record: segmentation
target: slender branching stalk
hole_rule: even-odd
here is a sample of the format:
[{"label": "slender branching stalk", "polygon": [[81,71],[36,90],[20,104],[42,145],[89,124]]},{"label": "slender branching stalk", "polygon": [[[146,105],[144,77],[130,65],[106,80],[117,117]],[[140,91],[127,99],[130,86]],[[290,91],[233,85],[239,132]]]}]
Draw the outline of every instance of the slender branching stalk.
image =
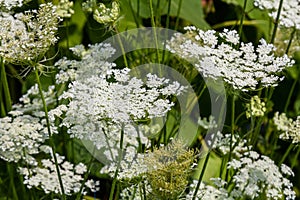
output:
[{"label": "slender branching stalk", "polygon": [[6,112],[5,111],[6,115],[12,108],[12,104],[10,92],[8,84],[6,72],[4,63],[4,59],[0,57],[1,77],[1,83],[3,90],[4,97],[3,98],[5,102],[5,106]]},{"label": "slender branching stalk", "polygon": [[157,34],[156,29],[156,25],[154,17],[153,2],[152,0],[148,0],[150,1],[150,7],[151,19],[151,23],[153,30],[154,34],[153,32],[155,42],[156,54],[158,63],[160,63],[159,55],[159,51],[158,46],[159,48]]},{"label": "slender branching stalk", "polygon": [[195,200],[197,196],[197,193],[200,187],[201,183],[202,180],[206,170],[210,156],[210,151],[209,151],[206,156],[203,166],[203,167],[200,174],[197,185],[196,186],[193,196],[192,200]]},{"label": "slender branching stalk", "polygon": [[42,100],[45,116],[47,128],[48,134],[51,145],[50,145],[52,149],[53,155],[54,160],[58,177],[59,182],[62,195],[61,198],[63,200],[67,199],[66,198],[64,188],[60,171],[56,155],[56,151],[54,142],[51,136],[52,136],[51,130],[49,117],[48,114],[48,110],[44,95],[43,93],[42,86],[39,75],[39,71],[37,66],[35,66],[35,73],[36,79],[38,86],[39,92]]},{"label": "slender branching stalk", "polygon": [[[242,11],[242,15],[240,20],[239,29],[239,33],[241,39],[242,37],[243,23],[246,11],[247,1],[248,0],[244,0],[243,10]],[[239,47],[240,45],[242,40],[240,40]]]},{"label": "slender branching stalk", "polygon": [[117,28],[115,26],[115,30],[117,33],[117,39],[121,49],[124,63],[125,67],[129,68],[129,65],[128,64],[126,55],[123,43],[121,37]]},{"label": "slender branching stalk", "polygon": [[9,163],[7,162],[6,164],[9,177],[10,182],[9,185],[10,188],[12,193],[12,196],[14,200],[18,200],[19,199],[18,196],[15,185],[14,178],[14,174],[15,174],[13,166]]},{"label": "slender branching stalk", "polygon": [[272,34],[270,43],[271,43],[273,44],[275,40],[277,30],[279,22],[281,11],[283,3],[283,0],[280,0],[278,9],[276,17],[274,24],[273,32]]},{"label": "slender branching stalk", "polygon": [[[295,87],[298,81],[298,79],[296,78],[293,83],[288,95],[288,97],[284,108],[284,112],[286,113],[289,105],[290,103],[291,98],[293,93],[295,89]],[[290,48],[296,31],[295,27],[293,31],[291,34],[287,48],[285,53],[288,54]]]},{"label": "slender branching stalk", "polygon": [[117,168],[115,172],[110,193],[109,200],[113,200],[114,198],[115,189],[117,181],[117,178],[120,167],[121,162],[123,154],[123,146],[124,132],[124,128],[123,126],[121,132],[120,147],[118,159]]},{"label": "slender branching stalk", "polygon": [[293,142],[292,144],[291,142],[288,148],[285,152],[278,165],[280,166],[283,162],[284,163],[285,160],[290,153],[291,149],[292,150],[294,146]]},{"label": "slender branching stalk", "polygon": [[[230,150],[228,156],[228,163],[231,160],[233,148],[233,137],[235,129],[235,106],[236,96],[234,93],[232,97],[231,115],[231,129],[230,144],[230,148],[229,146]],[[229,172],[228,168],[227,170],[226,168],[225,181],[227,181],[228,180]]]},{"label": "slender branching stalk", "polygon": [[179,18],[182,5],[182,1],[184,0],[179,0],[179,3],[176,17],[175,28],[173,29],[177,30],[178,28],[179,22],[180,16]]},{"label": "slender branching stalk", "polygon": [[82,192],[84,188],[84,186],[88,178],[91,168],[92,164],[94,160],[94,155],[96,146],[95,148],[94,146],[92,153],[91,158],[89,162],[87,167],[87,171],[84,177],[84,179],[80,187],[80,189],[77,195],[76,200],[80,200],[81,196],[82,196]]}]

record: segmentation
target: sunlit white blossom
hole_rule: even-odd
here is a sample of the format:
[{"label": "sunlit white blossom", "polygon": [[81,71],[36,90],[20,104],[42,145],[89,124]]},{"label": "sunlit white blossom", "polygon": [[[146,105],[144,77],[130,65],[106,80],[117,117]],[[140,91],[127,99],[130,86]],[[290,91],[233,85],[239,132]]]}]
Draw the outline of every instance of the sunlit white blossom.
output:
[{"label": "sunlit white blossom", "polygon": [[[299,14],[300,6],[300,1],[298,0],[285,0],[282,6],[280,14],[279,23],[280,26],[288,28],[295,28],[300,31],[300,12]],[[268,12],[270,17],[271,17],[275,20],[276,19],[279,6],[280,0],[254,0],[254,5],[260,9],[269,11]]]},{"label": "sunlit white blossom", "polygon": [[[19,160],[23,160],[30,164],[35,164],[35,162],[32,163],[31,155],[39,153],[39,147],[48,137],[45,122],[38,118],[28,115],[24,115],[19,112],[17,116],[8,116],[0,119],[0,158],[10,162],[18,162]],[[12,114],[16,114],[16,112],[12,112]]]},{"label": "sunlit white blossom", "polygon": [[[260,44],[255,48],[252,43],[243,43],[243,41],[238,49],[237,45],[240,39],[236,31],[231,31],[225,30],[219,34],[214,31],[204,31],[191,27],[186,27],[187,33],[184,35],[175,34],[168,44],[167,47],[170,51],[194,63],[198,71],[205,77],[215,79],[221,78],[235,89],[244,91],[255,90],[260,86],[264,87],[277,86],[277,83],[283,79],[283,77],[279,75],[285,68],[293,65],[294,61],[288,58],[287,54],[277,58],[274,54],[275,48],[272,44],[268,44],[264,39],[260,39]],[[221,42],[217,42],[219,38]]]},{"label": "sunlit white blossom", "polygon": [[[53,157],[50,159],[41,159],[41,165],[39,166],[28,168],[19,168],[19,173],[24,176],[24,184],[30,189],[36,187],[40,188],[47,194],[52,192],[57,194],[61,194],[61,190],[55,164]],[[87,170],[86,166],[82,163],[75,165],[65,160],[63,156],[56,154],[60,170],[60,173],[64,188],[64,190],[66,195],[71,195],[80,191],[80,188],[84,179],[83,175]],[[100,190],[95,185],[93,180],[87,180],[86,185],[85,183],[86,188],[90,188],[94,191]],[[82,192],[85,193],[84,189]]]},{"label": "sunlit white blossom", "polygon": [[[68,90],[61,95],[59,99],[65,99],[70,101],[67,106],[62,124],[68,128],[68,132],[73,137],[92,141],[98,149],[115,149],[119,144],[121,131],[125,131],[123,142],[125,147],[130,144],[136,147],[139,145],[137,138],[143,138],[142,143],[147,144],[148,140],[145,136],[142,129],[138,130],[137,122],[142,121],[148,121],[156,117],[162,117],[171,109],[174,104],[167,97],[179,95],[184,91],[185,87],[181,86],[178,82],[172,82],[167,79],[161,78],[154,74],[148,74],[145,80],[139,79],[130,75],[131,70],[127,68],[121,69],[112,69],[116,64],[106,61],[115,51],[109,44],[96,44],[90,46],[89,50],[84,50],[81,45],[72,50],[83,57],[81,60],[72,62],[65,59],[59,60],[56,66],[62,70],[57,77],[58,83],[65,82],[61,79],[71,81]],[[74,74],[73,78],[63,74],[71,69]],[[109,160],[113,161],[116,155],[111,155]],[[52,111],[58,113],[62,113],[59,111]]]},{"label": "sunlit white blossom", "polygon": [[69,18],[74,14],[73,5],[73,1],[65,0],[60,0],[58,5],[57,6],[57,11],[56,11],[58,15],[59,16],[63,18]]},{"label": "sunlit white blossom", "polygon": [[120,6],[118,2],[117,1],[113,1],[111,7],[112,8],[107,7],[104,3],[98,3],[94,0],[87,0],[87,1],[82,3],[83,10],[87,12],[92,12],[93,14],[93,18],[99,23],[103,24],[112,23],[116,21],[119,16],[120,12]]},{"label": "sunlit white blossom", "polygon": [[22,6],[32,0],[0,0],[0,10],[5,10],[6,12],[6,10],[10,11],[12,9],[16,7],[22,7]]},{"label": "sunlit white blossom", "polygon": [[41,58],[49,48],[49,47],[57,42],[57,38],[56,34],[58,27],[59,18],[56,12],[56,8],[51,2],[46,4],[41,4],[38,10],[34,10],[28,11],[24,13],[20,13],[13,15],[6,13],[0,13],[0,37],[1,41],[0,50],[0,56],[9,62],[21,64],[30,64],[30,61],[35,61]]},{"label": "sunlit white blossom", "polygon": [[297,116],[296,120],[294,120],[290,118],[287,117],[285,113],[281,113],[279,116],[279,112],[276,112],[273,118],[274,123],[276,126],[278,131],[280,131],[280,133],[279,138],[285,140],[292,140],[292,143],[299,143],[300,141],[300,116]]},{"label": "sunlit white blossom", "polygon": [[[261,155],[261,157],[258,153],[251,151],[245,153],[242,157],[238,159],[234,159],[228,163],[228,167],[233,169],[236,171],[233,177],[233,181],[235,186],[231,194],[238,194],[238,191],[243,191],[243,195],[249,198],[254,199],[260,196],[265,195],[264,199],[281,199],[285,196],[285,199],[295,199],[295,193],[293,190],[293,185],[288,179],[283,176],[283,174],[293,174],[289,168],[285,165],[280,169],[269,157]],[[234,198],[240,198],[240,196],[233,195]],[[289,190],[289,193],[285,192]],[[280,170],[283,169],[283,171]]]}]

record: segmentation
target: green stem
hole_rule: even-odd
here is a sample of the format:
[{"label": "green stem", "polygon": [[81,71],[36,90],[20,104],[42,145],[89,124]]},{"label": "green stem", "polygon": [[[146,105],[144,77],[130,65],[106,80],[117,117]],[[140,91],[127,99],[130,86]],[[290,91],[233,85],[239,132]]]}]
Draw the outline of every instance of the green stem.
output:
[{"label": "green stem", "polygon": [[7,77],[4,64],[4,59],[2,58],[0,58],[1,72],[1,81],[3,88],[4,97],[6,112],[7,114],[12,108],[12,104],[9,88],[8,84]]},{"label": "green stem", "polygon": [[137,18],[141,17],[140,16],[140,0],[137,0]]},{"label": "green stem", "polygon": [[76,200],[80,200],[81,196],[82,196],[82,192],[85,184],[88,178],[91,168],[92,164],[94,160],[95,146],[93,149],[92,156],[89,162],[87,167],[87,171],[85,175],[84,179],[80,187],[80,189],[77,195]]},{"label": "green stem", "polygon": [[271,139],[271,144],[273,144],[272,146],[271,155],[270,153],[270,158],[273,158],[274,155],[276,150],[278,140],[278,136],[276,135],[273,139],[272,141]]},{"label": "green stem", "polygon": [[159,63],[160,63],[159,54],[158,46],[159,48],[158,42],[156,30],[156,26],[154,18],[153,3],[153,1],[152,0],[148,0],[150,1],[150,8],[151,18],[151,22],[154,34],[155,45],[156,49],[156,54],[158,62]]},{"label": "green stem", "polygon": [[261,125],[263,121],[263,117],[260,117],[260,118],[257,123],[255,129],[252,139],[252,145],[254,148],[256,144],[260,133],[261,127]]},{"label": "green stem", "polygon": [[[166,26],[166,30],[167,28],[165,35],[168,36],[168,32],[170,31],[168,31],[170,24],[170,18],[171,4],[172,0],[168,0],[168,9],[167,13]],[[165,59],[166,50],[165,52],[166,47],[166,43],[164,43],[164,45],[162,55],[162,63],[164,63]]]},{"label": "green stem", "polygon": [[7,163],[7,168],[9,177],[10,179],[10,188],[12,191],[12,195],[14,200],[18,200],[18,196],[15,185],[14,180],[14,172],[13,172],[14,170],[11,165],[11,164],[7,162],[6,165]]},{"label": "green stem", "polygon": [[201,171],[201,173],[199,177],[198,182],[193,195],[192,200],[195,200],[197,196],[197,193],[199,189],[201,182],[205,172],[206,168],[207,167],[210,155],[210,150],[206,156],[203,167]]},{"label": "green stem", "polygon": [[[231,21],[227,21],[217,24],[211,26],[212,29],[218,29],[226,27],[234,26],[236,25],[240,25],[240,21],[237,22],[236,20],[229,20]],[[263,20],[245,20],[244,18],[243,22],[243,26],[255,26],[260,25],[265,23],[265,21]]]},{"label": "green stem", "polygon": [[298,79],[295,79],[291,88],[289,92],[289,93],[284,109],[284,113],[287,113],[288,106],[289,106],[292,95],[294,91],[296,85],[298,81]]},{"label": "green stem", "polygon": [[[239,31],[240,38],[242,38],[242,35],[243,23],[245,15],[245,12],[247,4],[247,0],[244,0],[243,10],[242,11],[242,15],[240,20]],[[241,39],[240,42],[241,44]],[[240,47],[240,44],[239,45]]]},{"label": "green stem", "polygon": [[67,53],[68,55],[70,51],[69,48],[70,48],[69,43],[69,20],[67,19],[65,20],[66,26],[66,43],[67,49]]},{"label": "green stem", "polygon": [[139,24],[138,19],[135,13],[130,0],[128,0],[127,3],[129,4],[130,10],[134,18],[135,23],[136,23],[137,28],[139,28]]},{"label": "green stem", "polygon": [[124,128],[122,128],[121,132],[120,147],[119,155],[118,160],[117,168],[115,172],[110,193],[109,200],[113,200],[115,188],[117,181],[117,176],[119,171],[122,158],[123,152],[123,146],[124,132]]},{"label": "green stem", "polygon": [[178,29],[179,21],[180,18],[179,18],[182,5],[182,1],[184,0],[179,0],[179,4],[176,17],[175,28],[174,27],[175,31]]},{"label": "green stem", "polygon": [[[289,92],[289,94],[284,108],[284,112],[286,113],[288,108],[288,106],[290,103],[291,98],[293,93],[298,80],[296,79],[295,79],[291,88]],[[290,48],[296,31],[295,27],[293,31],[291,34],[289,42],[285,53],[288,54]]]},{"label": "green stem", "polygon": [[157,2],[155,12],[156,10],[155,14],[156,24],[160,24],[161,20],[161,16],[160,12],[161,14],[160,5],[161,1],[159,0],[155,1]]},{"label": "green stem", "polygon": [[59,182],[62,195],[61,199],[64,200],[66,200],[65,193],[61,176],[60,171],[57,160],[55,146],[51,136],[52,136],[50,125],[50,121],[48,115],[48,110],[44,95],[43,93],[42,86],[39,75],[39,72],[37,66],[35,66],[35,73],[36,79],[38,86],[39,91],[42,101],[45,114],[45,116],[49,138],[51,144],[52,152],[55,164],[58,177]]},{"label": "green stem", "polygon": [[291,142],[288,148],[285,152],[285,153],[280,161],[278,165],[280,166],[285,160],[290,153],[290,152],[294,146],[293,142],[292,144]]},{"label": "green stem", "polygon": [[172,0],[168,0],[168,7],[167,16],[166,23],[166,27],[168,30],[170,23],[170,13]]},{"label": "green stem", "polygon": [[115,28],[115,30],[117,33],[117,39],[121,49],[124,62],[125,67],[128,68],[129,68],[129,66],[127,60],[126,53],[122,42],[121,37],[117,28]]},{"label": "green stem", "polygon": [[274,27],[271,39],[271,44],[274,44],[276,34],[279,22],[280,15],[283,3],[283,0],[280,0],[279,6],[278,9],[276,18],[274,23]]},{"label": "green stem", "polygon": [[[1,114],[0,112],[0,117],[5,117],[6,115],[4,102],[2,100],[2,86],[0,89],[0,108]],[[1,83],[0,85],[1,87]]]},{"label": "green stem", "polygon": [[[231,130],[230,145],[230,149],[228,157],[228,163],[231,159],[233,147],[233,138],[235,127],[235,103],[236,97],[234,93],[232,99],[231,117]],[[226,182],[228,179],[229,171],[230,170],[226,169],[225,180]]]},{"label": "green stem", "polygon": [[300,146],[298,146],[298,149],[293,160],[291,165],[291,169],[293,169],[296,164],[298,160],[298,158],[300,151]]},{"label": "green stem", "polygon": [[296,28],[294,28],[291,34],[287,48],[285,52],[285,54],[288,54],[290,48],[295,34],[296,32]]},{"label": "green stem", "polygon": [[[148,200],[147,199],[146,191],[145,184],[143,184],[142,190],[143,188],[143,194],[144,200]],[[142,182],[144,183],[144,181]]]}]

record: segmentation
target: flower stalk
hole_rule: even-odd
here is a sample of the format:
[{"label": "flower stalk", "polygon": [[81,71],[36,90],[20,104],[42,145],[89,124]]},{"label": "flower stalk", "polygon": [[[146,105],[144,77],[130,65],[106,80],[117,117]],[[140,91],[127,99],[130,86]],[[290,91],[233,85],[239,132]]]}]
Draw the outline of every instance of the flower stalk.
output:
[{"label": "flower stalk", "polygon": [[61,199],[64,200],[66,200],[62,178],[60,172],[56,155],[56,152],[55,145],[51,137],[52,135],[50,126],[50,122],[48,114],[48,110],[44,95],[43,93],[42,86],[39,75],[39,71],[37,66],[35,66],[35,72],[36,80],[38,85],[39,93],[41,97],[43,105],[45,116],[49,138],[51,144],[52,152],[54,160],[59,182],[62,195]]},{"label": "flower stalk", "polygon": [[[11,97],[8,84],[6,72],[4,63],[4,59],[1,57],[0,57],[1,77],[1,92],[3,88],[3,92],[4,96],[2,99],[5,103],[5,112],[2,112],[2,108],[1,111],[1,115],[5,114],[4,117],[12,108],[12,104]],[[2,93],[1,94],[2,96]]]},{"label": "flower stalk", "polygon": [[280,1],[276,17],[274,24],[273,32],[272,35],[270,43],[273,44],[275,40],[277,30],[279,22],[281,11],[283,3],[283,0],[280,0]]}]

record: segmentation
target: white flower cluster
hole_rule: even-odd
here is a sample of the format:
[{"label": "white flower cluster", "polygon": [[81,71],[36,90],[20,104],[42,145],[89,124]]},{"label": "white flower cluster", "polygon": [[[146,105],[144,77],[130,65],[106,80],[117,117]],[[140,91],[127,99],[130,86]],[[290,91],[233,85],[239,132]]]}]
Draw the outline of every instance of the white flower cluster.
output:
[{"label": "white flower cluster", "polygon": [[14,63],[24,63],[30,65],[30,61],[34,61],[39,58],[48,50],[50,46],[57,42],[56,32],[58,28],[58,24],[60,19],[56,11],[56,7],[50,3],[45,4],[41,4],[38,10],[31,10],[24,13],[26,14],[20,13],[13,15],[6,13],[0,13],[0,38],[1,42],[0,47],[0,56],[6,59],[6,61]]},{"label": "white flower cluster", "polygon": [[[24,184],[30,189],[34,187],[38,187],[42,188],[45,193],[47,194],[52,192],[57,194],[61,194],[61,190],[57,173],[56,168],[53,157],[50,159],[41,159],[41,166],[34,167],[30,168],[19,168],[19,173],[24,176]],[[75,165],[67,161],[64,161],[64,157],[56,154],[58,161],[60,172],[66,196],[67,195],[71,195],[80,191],[80,188],[84,179],[83,175],[87,172],[87,167],[82,163]],[[99,183],[92,180],[87,180],[85,185],[90,188],[94,191],[99,189]],[[50,147],[46,146],[45,148],[47,152],[52,152]],[[84,189],[82,192],[85,193]]]},{"label": "white flower cluster", "polygon": [[264,114],[266,111],[266,109],[265,102],[262,102],[260,98],[256,95],[252,97],[251,98],[250,103],[246,104],[247,111],[246,112],[246,116],[247,118],[254,117],[264,116]]},{"label": "white flower cluster", "polygon": [[215,120],[213,116],[209,116],[208,120],[206,117],[205,117],[201,119],[201,116],[198,120],[198,125],[202,127],[202,128],[207,130],[210,129],[217,128],[217,125]]},{"label": "white flower cluster", "polygon": [[285,165],[280,169],[268,156],[260,155],[254,151],[246,152],[242,158],[233,160],[228,163],[228,168],[233,169],[237,172],[232,176],[234,185],[235,183],[235,188],[231,192],[231,196],[237,198],[243,195],[252,199],[258,198],[260,196],[265,198],[263,199],[285,199],[289,200],[291,199],[295,199],[296,195],[293,189],[293,185],[288,179],[283,176],[283,174],[290,176],[290,175],[294,175],[290,168]]},{"label": "white flower cluster", "polygon": [[120,195],[121,199],[128,199],[141,200],[145,199],[145,195],[147,197],[148,195],[152,193],[152,189],[150,185],[147,181],[147,179],[136,184],[132,184],[131,186],[127,187],[121,191]]},{"label": "white flower cluster", "polygon": [[84,80],[96,74],[107,74],[107,71],[111,70],[112,68],[116,66],[115,64],[107,61],[107,59],[111,57],[115,52],[115,48],[112,48],[110,44],[99,43],[99,44],[90,45],[88,50],[85,49],[83,45],[78,45],[72,48],[71,49],[73,53],[81,59],[80,61],[72,60],[68,60],[64,57],[54,64],[60,71],[56,76],[56,83],[58,84],[65,83],[70,81],[79,80]]},{"label": "white flower cluster", "polygon": [[184,28],[188,31],[186,35],[176,34],[172,37],[167,46],[170,51],[187,59],[194,63],[198,71],[205,77],[214,79],[221,78],[235,89],[242,90],[242,91],[255,90],[260,85],[263,87],[277,86],[275,85],[284,78],[277,75],[284,69],[293,65],[294,61],[289,59],[287,55],[280,57],[274,56],[275,47],[271,44],[268,44],[264,39],[260,39],[260,43],[256,49],[252,43],[241,43],[240,47],[236,48],[240,40],[240,39],[236,31],[230,31],[226,29],[221,33],[219,34],[212,30],[207,31],[203,31],[193,27]]},{"label": "white flower cluster", "polygon": [[[222,187],[226,184],[224,184],[220,179],[220,183],[223,183],[222,185],[217,188],[213,186],[205,184],[206,183],[201,182],[200,185],[199,190],[198,190],[196,195],[195,200],[199,200],[203,199],[204,200],[235,200],[231,197],[230,197],[227,190]],[[193,180],[189,187],[189,192],[186,196],[186,200],[193,200],[193,196],[198,182],[197,180]]]},{"label": "white flower cluster", "polygon": [[[125,131],[123,142],[125,148],[128,143],[136,147],[139,145],[137,138],[141,138],[141,141],[145,144],[148,140],[135,124],[141,120],[151,120],[152,118],[164,116],[171,108],[174,104],[166,98],[172,95],[180,95],[185,88],[177,82],[170,82],[168,79],[160,78],[156,75],[148,74],[145,81],[130,76],[130,69],[112,69],[116,64],[105,61],[116,51],[107,44],[94,44],[86,51],[81,45],[73,49],[76,54],[83,57],[81,61],[69,61],[64,59],[55,64],[62,70],[57,77],[58,83],[70,81],[69,88],[60,98],[70,100],[66,110],[62,125],[69,127],[68,132],[74,137],[91,141],[96,145],[98,149],[103,148],[108,149],[118,149],[120,139],[121,131]],[[114,160],[115,154],[109,153],[110,157],[109,160]]]},{"label": "white flower cluster", "polygon": [[10,114],[14,116],[7,116],[3,118],[0,118],[0,158],[6,161],[11,162],[17,162],[22,160],[29,164],[35,165],[36,164],[35,160],[30,155],[39,153],[39,147],[48,137],[45,121],[42,121],[38,118],[33,116],[27,115],[23,115],[23,113],[19,111],[12,111]]},{"label": "white flower cluster", "polygon": [[287,140],[291,140],[293,141],[291,142],[296,144],[300,142],[300,116],[297,116],[297,119],[295,120],[292,119],[287,117],[285,113],[281,113],[280,116],[278,112],[276,112],[273,118],[274,123],[277,127],[277,131],[278,129],[281,133],[279,136],[280,139]]},{"label": "white flower cluster", "polygon": [[[283,175],[293,176],[294,175],[291,169],[283,164],[280,169],[269,157],[261,155],[254,151],[247,151],[240,159],[234,159],[228,163],[228,169],[234,169],[235,173],[228,183],[220,178],[210,178],[214,185],[208,185],[201,182],[200,187],[196,195],[196,199],[210,199],[223,200],[246,199],[258,199],[277,200],[282,199],[291,200],[296,198],[292,183],[286,178]],[[192,199],[198,181],[195,180],[190,186],[190,191],[187,195],[187,199]]]},{"label": "white flower cluster", "polygon": [[4,10],[2,9],[10,11],[12,9],[16,7],[22,7],[23,5],[24,4],[32,0],[0,0],[0,10]]},{"label": "white flower cluster", "polygon": [[[21,104],[17,104],[13,105],[13,109],[16,110],[21,111],[25,113],[32,113],[33,116],[42,117],[46,116],[45,115],[44,111],[40,111],[43,110],[43,105],[39,92],[38,85],[36,84],[27,90],[27,92],[19,99],[20,103]],[[56,94],[54,85],[50,85],[47,91],[43,91],[43,94],[47,105],[52,103],[55,102],[55,96]]]},{"label": "white flower cluster", "polygon": [[113,23],[118,19],[120,12],[120,7],[118,3],[119,2],[113,1],[112,4],[111,8],[107,8],[103,3],[96,4],[98,3],[94,0],[87,0],[87,1],[82,3],[83,10],[87,12],[93,12],[93,17],[97,22],[102,24]]},{"label": "white flower cluster", "polygon": [[[137,149],[131,146],[127,147],[124,153],[124,158],[121,160],[119,170],[117,177],[118,180],[132,180],[136,177],[141,177],[147,172],[148,168],[147,164],[144,161],[144,154],[137,153]],[[104,166],[101,170],[100,173],[105,174],[107,174],[113,177],[118,165],[115,161],[109,165]]]},{"label": "white flower cluster", "polygon": [[[285,0],[283,4],[282,5],[279,22],[279,25],[286,28],[295,28],[300,31],[300,12],[299,14],[300,6],[300,0]],[[279,6],[280,0],[255,0],[254,2],[254,6],[255,6],[262,10],[268,10],[269,12],[269,16],[273,18],[274,20],[276,19]]]},{"label": "white flower cluster", "polygon": [[[213,137],[212,139],[207,141],[208,145],[211,146],[212,149],[216,149],[218,150],[224,155],[228,154],[231,150],[232,155],[234,155],[238,157],[241,157],[243,152],[247,151],[252,148],[251,146],[247,146],[247,140],[241,138],[239,135],[235,134],[231,136],[231,134],[230,133],[224,134],[219,131],[217,133],[212,136]],[[214,140],[213,144],[212,141],[212,140]],[[230,145],[231,143],[231,147],[230,149]]]},{"label": "white flower cluster", "polygon": [[62,18],[69,18],[74,14],[73,5],[73,1],[65,0],[60,0],[58,5],[57,6],[57,11],[56,11],[59,17],[60,16]]}]

